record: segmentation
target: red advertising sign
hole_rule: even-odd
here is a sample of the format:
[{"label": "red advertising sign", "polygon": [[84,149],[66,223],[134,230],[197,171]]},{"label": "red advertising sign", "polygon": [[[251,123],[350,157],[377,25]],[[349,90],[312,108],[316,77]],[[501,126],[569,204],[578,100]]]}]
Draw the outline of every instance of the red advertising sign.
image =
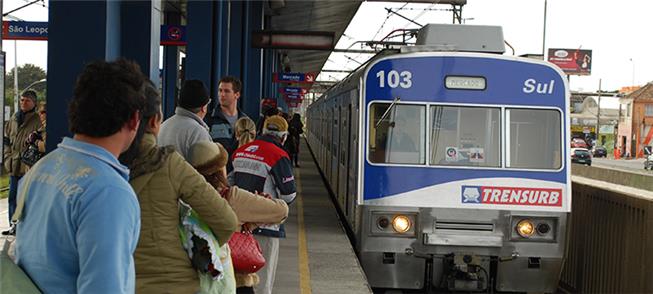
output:
[{"label": "red advertising sign", "polygon": [[570,49],[548,49],[548,61],[556,65],[567,75],[590,75],[591,72],[592,50]]}]

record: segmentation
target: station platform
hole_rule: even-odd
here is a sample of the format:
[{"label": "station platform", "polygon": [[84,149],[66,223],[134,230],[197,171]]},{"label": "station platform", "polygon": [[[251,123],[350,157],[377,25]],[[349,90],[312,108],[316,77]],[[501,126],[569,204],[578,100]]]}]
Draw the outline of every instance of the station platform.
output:
[{"label": "station platform", "polygon": [[316,166],[306,142],[302,139],[300,150],[300,168],[295,168],[295,176],[298,188],[298,195],[294,203],[290,207],[290,213],[285,225],[287,238],[280,240],[279,261],[273,293],[372,293],[365,276],[347,236],[338,218],[337,212]]},{"label": "station platform", "polygon": [[[280,252],[273,293],[287,294],[298,293],[304,294],[311,293],[372,293],[365,276],[347,236],[338,218],[337,212],[321,177],[306,143],[302,140],[300,156],[300,168],[295,168],[295,176],[298,188],[297,198],[290,206],[290,212],[285,224],[287,238],[280,240]],[[0,230],[6,230],[9,226],[7,215],[8,211],[7,199],[0,199]],[[0,246],[4,244],[5,238],[0,238]]]}]

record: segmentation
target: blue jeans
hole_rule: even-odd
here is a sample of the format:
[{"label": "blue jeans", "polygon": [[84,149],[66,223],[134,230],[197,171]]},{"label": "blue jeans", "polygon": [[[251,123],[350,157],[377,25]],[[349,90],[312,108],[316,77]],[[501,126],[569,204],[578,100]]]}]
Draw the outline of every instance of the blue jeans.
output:
[{"label": "blue jeans", "polygon": [[10,225],[11,223],[11,219],[16,209],[17,203],[16,199],[17,193],[17,188],[18,182],[21,178],[23,176],[10,176],[9,187],[9,195],[8,199],[9,207],[9,214],[8,214]]}]

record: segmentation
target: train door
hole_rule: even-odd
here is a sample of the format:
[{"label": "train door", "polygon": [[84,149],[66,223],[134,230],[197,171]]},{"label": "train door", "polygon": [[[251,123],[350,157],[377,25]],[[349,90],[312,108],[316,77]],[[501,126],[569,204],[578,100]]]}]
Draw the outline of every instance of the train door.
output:
[{"label": "train door", "polygon": [[[338,162],[339,167],[338,180],[338,198],[341,210],[346,214],[347,192],[347,177],[348,173],[347,156],[349,152],[349,143],[348,143],[350,134],[349,115],[349,110],[346,103],[340,110],[340,146]],[[347,98],[344,102],[348,102]]]},{"label": "train door", "polygon": [[327,104],[328,114],[325,122],[326,128],[325,137],[326,135],[325,145],[326,149],[324,159],[325,175],[326,180],[329,182],[331,181],[330,174],[331,176],[331,165],[329,161],[331,157],[332,141],[333,140],[332,135],[333,116],[334,110]]},{"label": "train door", "polygon": [[348,175],[347,202],[346,215],[350,222],[352,230],[357,233],[357,225],[358,223],[355,214],[355,212],[358,194],[357,190],[358,188],[357,184],[358,174],[358,154],[359,150],[358,143],[359,130],[358,121],[358,100],[359,98],[358,89],[351,90],[351,104],[349,105],[350,117],[350,133],[348,159]]},{"label": "train door", "polygon": [[323,166],[322,161],[324,149],[324,135],[323,137],[324,129],[324,116],[323,107],[322,109],[320,105],[319,118],[319,124],[318,131],[316,135],[319,139],[319,141],[317,153],[317,164],[322,168]]},{"label": "train door", "polygon": [[332,150],[329,164],[331,165],[331,173],[330,178],[331,188],[333,192],[337,194],[338,190],[338,162],[340,145],[339,142],[340,125],[339,124],[340,108],[336,100],[334,104],[333,122],[332,129],[331,137]]}]

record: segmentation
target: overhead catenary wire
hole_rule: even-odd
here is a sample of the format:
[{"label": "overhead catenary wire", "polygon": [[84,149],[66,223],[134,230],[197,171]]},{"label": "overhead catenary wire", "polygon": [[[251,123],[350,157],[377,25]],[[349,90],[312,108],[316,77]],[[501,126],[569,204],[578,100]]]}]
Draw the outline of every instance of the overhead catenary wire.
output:
[{"label": "overhead catenary wire", "polygon": [[[381,25],[377,31],[371,39],[372,40],[376,39],[376,38],[383,29],[385,26],[387,22],[392,15],[391,13],[387,13],[386,17]],[[403,8],[405,7],[410,3],[406,2],[399,8]],[[362,54],[359,53],[359,54],[354,57],[355,59],[359,58]],[[345,66],[347,66],[352,59],[351,59],[345,63]],[[361,64],[361,63],[356,60],[357,63]],[[350,47],[354,45],[355,43],[350,46]]]}]

